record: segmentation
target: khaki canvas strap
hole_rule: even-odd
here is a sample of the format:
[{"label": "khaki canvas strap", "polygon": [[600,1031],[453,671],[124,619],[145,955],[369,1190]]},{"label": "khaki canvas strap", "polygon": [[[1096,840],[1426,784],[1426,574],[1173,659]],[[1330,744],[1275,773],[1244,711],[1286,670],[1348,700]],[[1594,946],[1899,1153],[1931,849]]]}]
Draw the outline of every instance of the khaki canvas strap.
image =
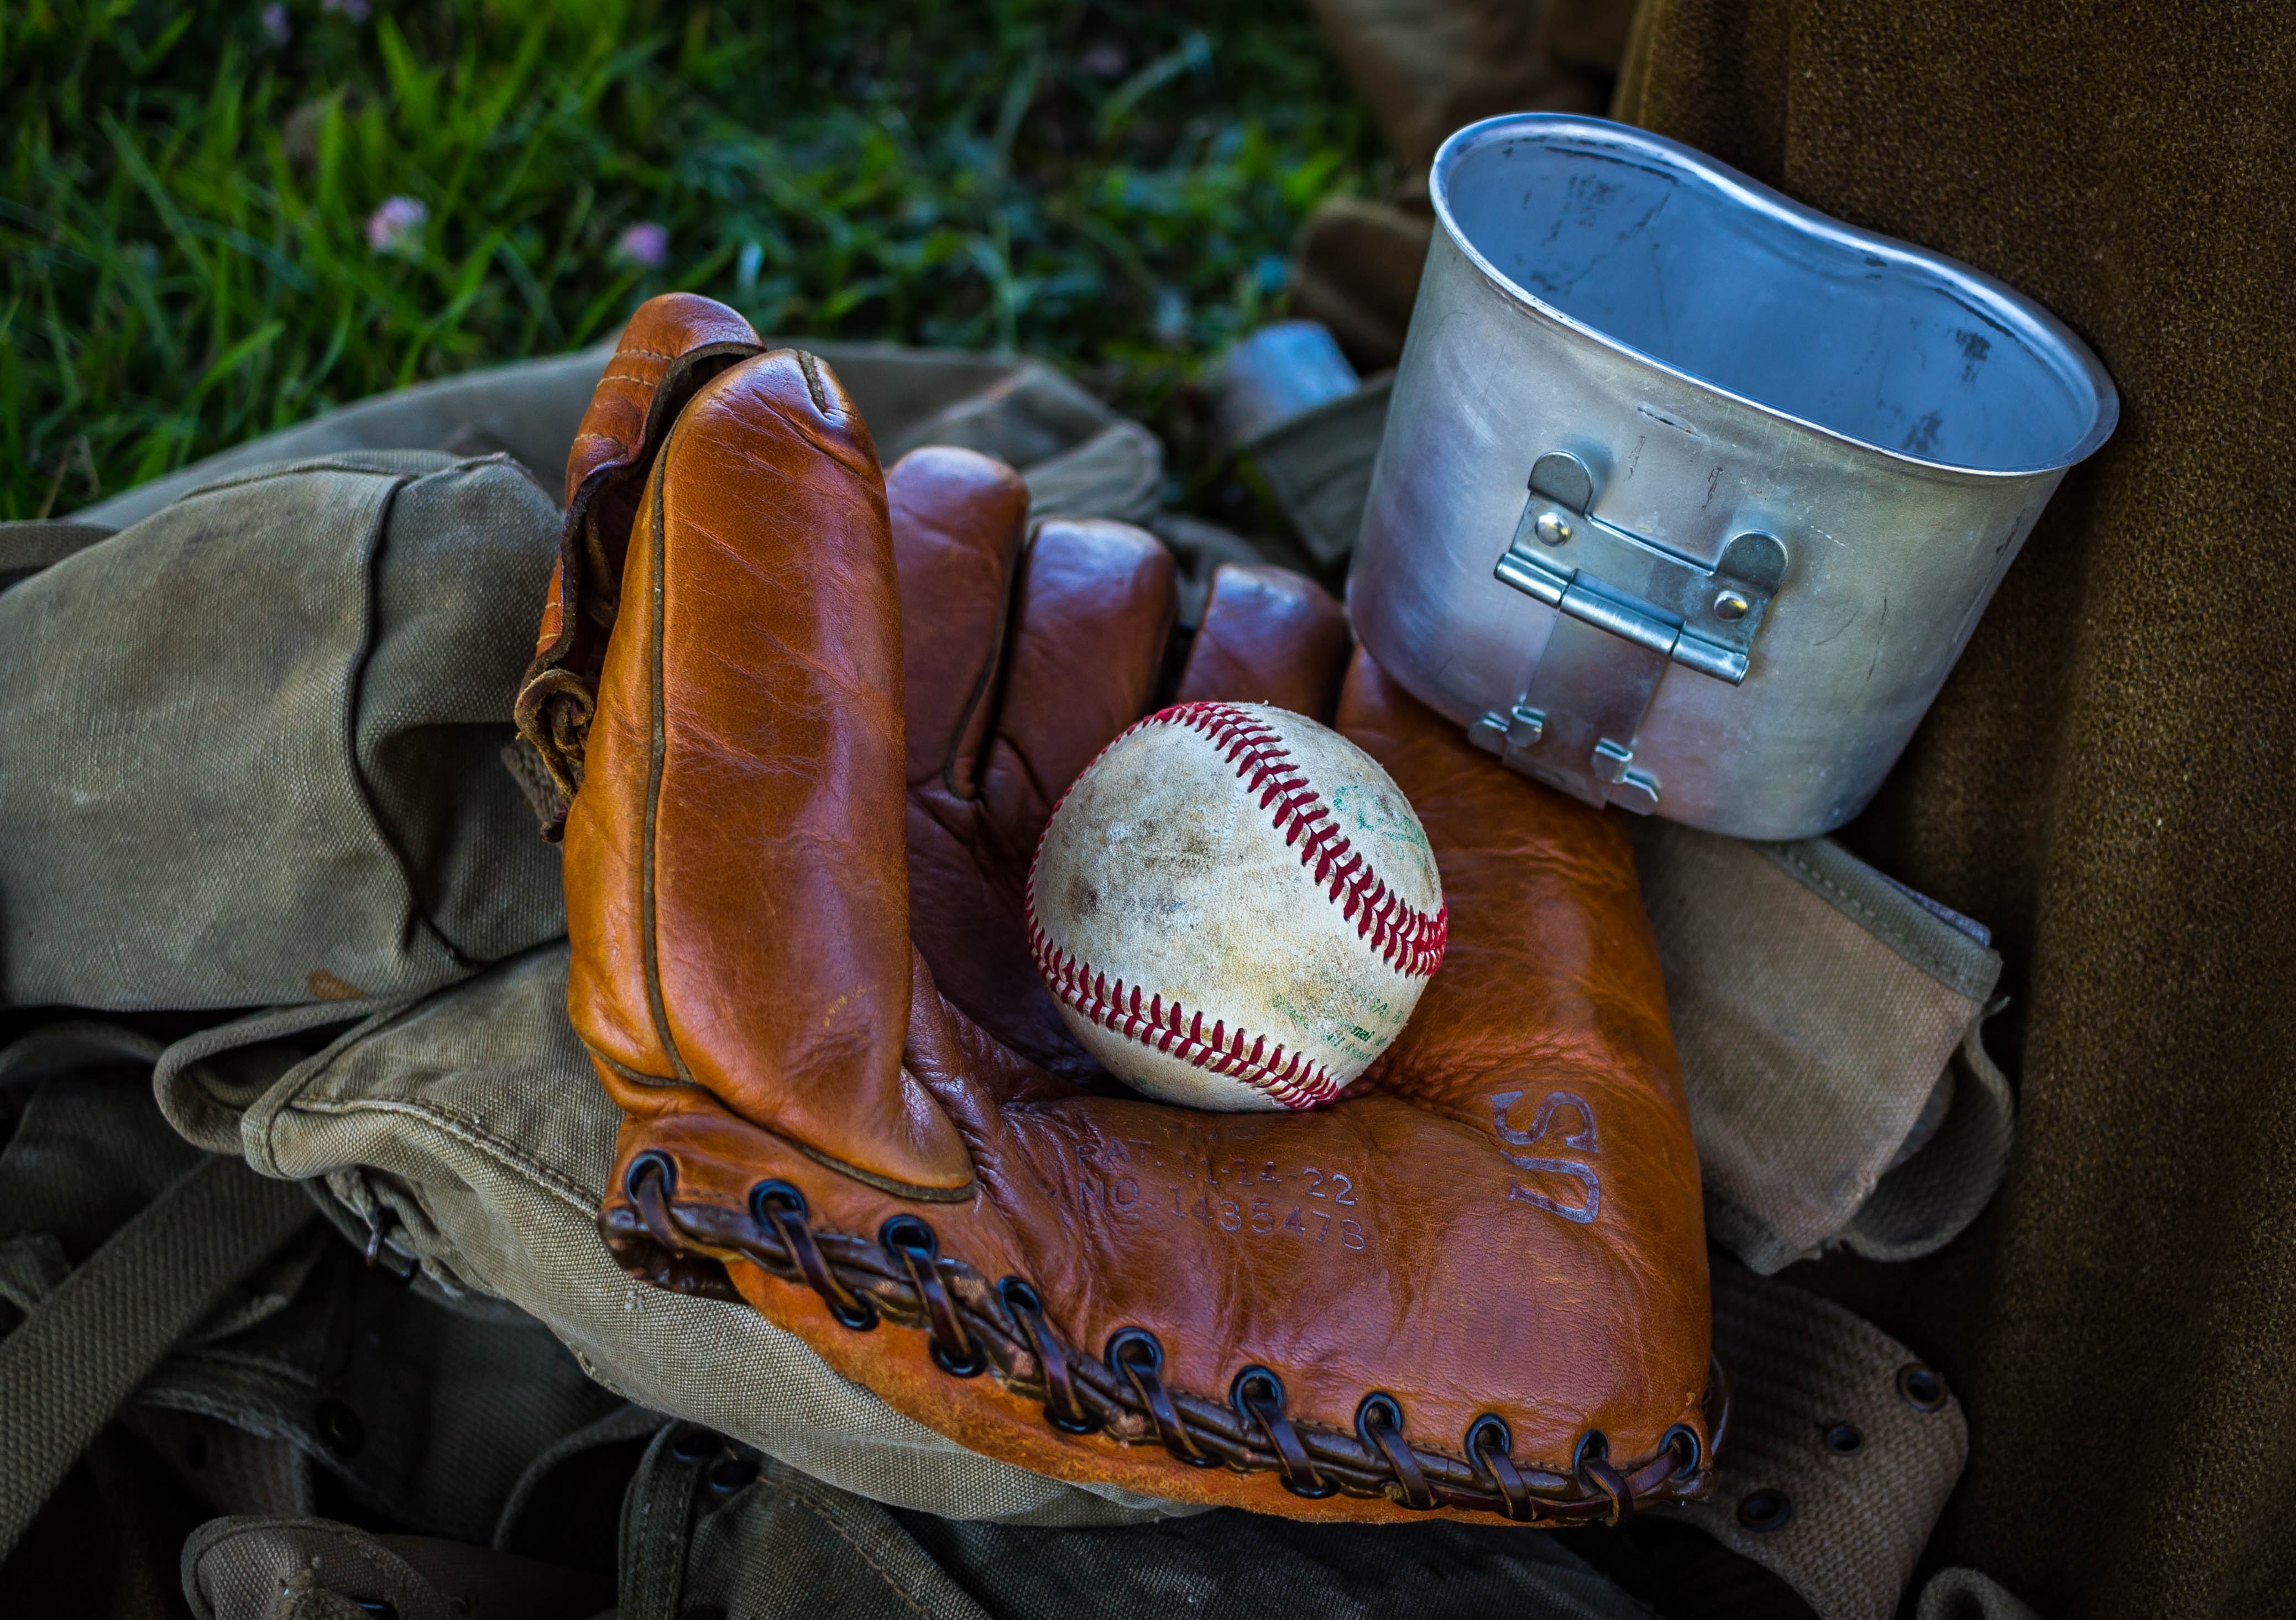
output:
[{"label": "khaki canvas strap", "polygon": [[1877,1259],[1904,1260],[1933,1251],[1959,1233],[1991,1198],[2005,1173],[2013,1133],[2013,1099],[1977,1033],[2002,969],[1980,928],[1894,883],[1830,839],[1757,845],[1651,819],[1633,824],[1644,895],[1655,931],[1703,1174],[1710,1235],[1765,1275],[1835,1241]]},{"label": "khaki canvas strap", "polygon": [[1819,1296],[1717,1257],[1712,1272],[1715,1353],[1734,1379],[1731,1426],[1719,1448],[1717,1489],[1707,1501],[1668,1510],[1784,1580],[1823,1620],[1890,1620],[1967,1458],[1967,1421],[1941,1374],[1876,1328]]},{"label": "khaki canvas strap", "polygon": [[236,1159],[211,1158],[193,1167],[116,1232],[0,1344],[0,1558],[12,1549],[78,1457],[157,1363],[220,1296],[313,1216],[312,1204],[299,1186],[261,1177]]}]

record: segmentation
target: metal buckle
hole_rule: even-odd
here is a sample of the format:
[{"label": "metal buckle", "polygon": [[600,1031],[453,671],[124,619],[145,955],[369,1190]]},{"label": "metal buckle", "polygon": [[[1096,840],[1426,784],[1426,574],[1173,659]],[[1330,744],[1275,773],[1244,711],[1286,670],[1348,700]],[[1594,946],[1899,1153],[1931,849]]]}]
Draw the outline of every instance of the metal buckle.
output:
[{"label": "metal buckle", "polygon": [[1640,724],[1669,663],[1736,686],[1749,673],[1752,643],[1786,570],[1787,552],[1776,537],[1755,529],[1735,535],[1714,568],[1590,515],[1595,483],[1585,462],[1565,451],[1538,457],[1529,478],[1530,494],[1512,543],[1494,569],[1496,578],[1558,610],[1554,629],[1527,689],[1508,712],[1488,714],[1468,727],[1470,739],[1514,769],[1598,806],[1611,802],[1644,814],[1657,808],[1661,784],[1633,762]]}]

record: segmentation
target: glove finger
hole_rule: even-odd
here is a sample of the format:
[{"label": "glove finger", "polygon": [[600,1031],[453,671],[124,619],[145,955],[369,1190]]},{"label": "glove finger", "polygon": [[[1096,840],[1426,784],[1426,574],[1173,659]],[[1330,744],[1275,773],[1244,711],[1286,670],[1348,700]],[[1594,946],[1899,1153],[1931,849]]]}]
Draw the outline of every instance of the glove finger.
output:
[{"label": "glove finger", "polygon": [[809,356],[782,350],[743,363],[701,389],[657,461],[631,545],[634,610],[620,618],[605,661],[586,777],[566,824],[565,880],[571,953],[568,1009],[609,1090],[627,1112],[649,1116],[698,1088],[748,1123],[872,1181],[929,1199],[955,1194],[972,1182],[971,1158],[947,1119],[900,1068],[911,975],[903,798],[898,597],[882,479],[865,426],[830,372]]},{"label": "glove finger", "polygon": [[1407,1024],[1367,1077],[1378,1089],[1434,1105],[1490,1111],[1486,1095],[1529,1072],[1562,1087],[1581,1075],[1592,1084],[1623,1072],[1678,1076],[1657,955],[1622,820],[1513,775],[1471,745],[1459,729],[1418,702],[1360,649],[1349,668],[1337,727],[1377,760],[1412,801],[1436,855],[1449,919],[1446,955]]},{"label": "glove finger", "polygon": [[583,742],[594,707],[594,688],[608,635],[618,613],[625,555],[644,478],[678,413],[707,380],[763,348],[752,327],[735,312],[706,298],[676,292],[650,299],[631,317],[593,396],[570,448],[565,480],[567,511],[536,649],[513,704],[513,719],[544,763],[562,802],[545,835],[554,838],[582,777]]},{"label": "glove finger", "polygon": [[[1072,1080],[1097,1070],[1062,1022],[1030,956],[1025,920],[1024,886],[1037,840],[1058,798],[1093,757],[1144,710],[1152,695],[1173,615],[1173,568],[1169,555],[1153,537],[1127,525],[1096,520],[1055,520],[1040,526],[1024,560],[1006,641],[1005,668],[988,745],[970,778],[979,782],[979,798],[952,800],[931,786],[911,794],[912,935],[949,1001],[1033,1062]],[[969,780],[962,762],[949,779]]]},{"label": "glove finger", "polygon": [[998,1134],[997,1110],[1008,1106],[1051,1103],[1079,1095],[1079,1088],[1072,1077],[1062,1077],[1030,1060],[976,1021],[944,993],[922,950],[916,953],[912,984],[908,1029],[903,1053],[904,1068],[935,1098],[960,1132],[974,1141],[988,1140]]},{"label": "glove finger", "polygon": [[[749,323],[729,307],[698,295],[670,292],[648,300],[632,315],[602,377],[570,449],[564,495],[570,508],[599,474],[635,466],[642,475],[666,433],[668,422],[704,381],[739,360],[763,351],[764,346]],[[621,531],[627,536],[629,512],[623,511]],[[627,506],[635,506],[635,489]]]},{"label": "glove finger", "polygon": [[999,714],[981,773],[982,800],[1002,837],[1025,863],[1061,795],[1100,750],[1144,711],[1154,691],[1176,610],[1171,554],[1152,536],[1128,525],[1100,520],[1054,519],[1040,526],[1025,561]]},{"label": "glove finger", "polygon": [[933,446],[904,456],[887,475],[886,486],[900,598],[905,691],[906,781],[912,788],[940,776],[950,793],[967,799],[976,793],[975,765],[987,737],[993,708],[990,691],[1001,651],[1013,577],[1024,538],[1029,497],[1026,485],[1008,466],[971,450]]},{"label": "glove finger", "polygon": [[1325,590],[1303,576],[1280,567],[1223,563],[1214,574],[1201,620],[1177,687],[1176,702],[1210,700],[1271,704],[1324,723],[1330,719],[1345,671],[1349,633],[1342,608]]}]

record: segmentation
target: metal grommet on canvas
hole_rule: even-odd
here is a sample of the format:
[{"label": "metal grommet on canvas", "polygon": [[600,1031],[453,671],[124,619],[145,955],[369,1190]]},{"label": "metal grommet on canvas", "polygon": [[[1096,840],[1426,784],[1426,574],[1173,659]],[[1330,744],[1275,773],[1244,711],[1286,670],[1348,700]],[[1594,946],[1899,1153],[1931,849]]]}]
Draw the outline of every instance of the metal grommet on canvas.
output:
[{"label": "metal grommet on canvas", "polygon": [[691,1464],[701,1463],[722,1449],[723,1443],[719,1436],[707,1428],[693,1427],[682,1429],[670,1444],[670,1453],[677,1460]]},{"label": "metal grommet on canvas", "polygon": [[729,1454],[712,1465],[704,1476],[706,1485],[712,1496],[721,1501],[730,1499],[756,1480],[760,1471],[758,1463],[752,1459],[734,1454]]},{"label": "metal grommet on canvas", "polygon": [[1758,1534],[1768,1534],[1783,1528],[1792,1518],[1793,1506],[1791,1497],[1784,1491],[1770,1487],[1762,1487],[1749,1493],[1739,1501],[1734,1518],[1741,1526]]},{"label": "metal grommet on canvas", "polygon": [[1896,1376],[1896,1387],[1905,1403],[1918,1412],[1929,1414],[1942,1411],[1950,1398],[1943,1378],[1936,1370],[1920,1362],[1909,1362],[1899,1369]]},{"label": "metal grommet on canvas", "polygon": [[363,1448],[365,1436],[364,1423],[350,1404],[341,1397],[331,1395],[319,1400],[314,1412],[315,1425],[320,1438],[329,1452],[339,1457],[348,1458],[357,1455]]}]

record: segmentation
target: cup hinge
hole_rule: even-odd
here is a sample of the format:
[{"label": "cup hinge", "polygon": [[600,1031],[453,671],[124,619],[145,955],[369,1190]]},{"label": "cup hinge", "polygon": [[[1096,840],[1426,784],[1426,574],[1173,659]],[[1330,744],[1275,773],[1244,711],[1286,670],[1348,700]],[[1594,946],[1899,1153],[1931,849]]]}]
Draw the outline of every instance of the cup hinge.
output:
[{"label": "cup hinge", "polygon": [[1734,535],[1712,567],[1593,516],[1595,478],[1578,456],[1560,450],[1539,457],[1529,477],[1529,496],[1512,542],[1495,566],[1495,577],[1558,611],[1549,640],[1526,689],[1506,712],[1487,714],[1468,727],[1471,740],[1516,770],[1594,804],[1617,803],[1645,814],[1656,809],[1661,786],[1652,771],[1635,762],[1635,745],[1644,716],[1669,664],[1734,685],[1745,681],[1754,640],[1787,571],[1787,551],[1775,536],[1753,528]]}]

